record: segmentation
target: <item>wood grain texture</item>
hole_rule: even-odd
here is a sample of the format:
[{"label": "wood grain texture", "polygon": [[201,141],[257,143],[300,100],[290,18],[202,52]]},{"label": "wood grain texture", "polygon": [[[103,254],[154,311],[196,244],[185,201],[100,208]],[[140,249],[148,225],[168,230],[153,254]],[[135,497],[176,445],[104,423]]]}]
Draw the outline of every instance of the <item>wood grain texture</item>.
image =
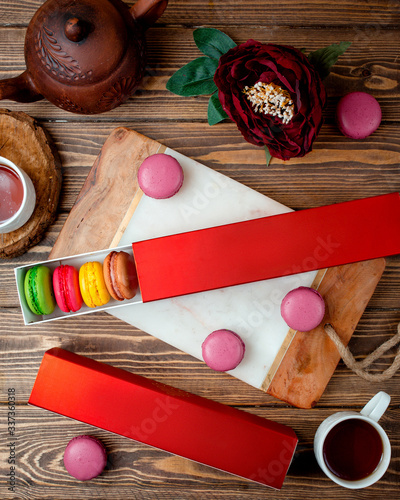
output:
[{"label": "wood grain texture", "polygon": [[[122,107],[102,115],[78,117],[58,109],[45,100],[27,105],[3,101],[1,107],[30,114],[46,128],[58,149],[63,167],[63,185],[57,218],[48,229],[40,243],[18,258],[0,261],[0,495],[3,499],[46,500],[118,499],[149,500],[248,500],[252,499],[369,500],[398,497],[400,469],[400,373],[384,383],[368,383],[352,373],[340,362],[315,409],[296,409],[227,375],[210,371],[203,363],[102,312],[30,327],[23,325],[12,268],[47,259],[104,141],[116,127],[129,127],[297,210],[400,190],[399,17],[398,0],[338,0],[330,4],[319,0],[266,2],[259,0],[170,0],[167,10],[156,26],[148,31],[148,69],[140,89]],[[57,345],[211,399],[290,425],[299,437],[299,447],[282,490],[277,492],[93,428],[26,405],[44,351]],[[284,163],[274,159],[266,169],[264,151],[245,142],[234,124],[227,121],[209,128],[206,117],[208,97],[184,98],[166,92],[165,83],[175,70],[201,54],[192,39],[195,26],[211,26],[222,30],[239,43],[251,38],[313,50],[341,40],[353,42],[325,82],[329,97],[325,113],[325,123],[310,155]],[[345,409],[359,409],[380,389],[389,393],[393,400],[381,422],[392,442],[392,459],[388,472],[374,487],[350,492],[329,481],[319,469],[313,457],[312,440],[319,423],[333,412]],[[388,258],[385,271],[348,345],[359,360],[395,333],[400,317],[400,256]],[[24,37],[28,23],[43,0],[0,0],[0,78],[15,76],[24,71]],[[376,133],[362,141],[353,141],[340,135],[333,116],[339,97],[351,90],[362,90],[376,96],[383,110],[383,121]],[[103,476],[83,484],[66,474],[61,457],[70,438],[85,433],[96,435],[106,443],[110,461]],[[17,397],[17,487],[15,493],[8,491],[8,454],[10,441],[7,430],[7,388],[15,388]],[[395,347],[374,364],[371,370],[382,371],[390,365],[396,351]]]},{"label": "wood grain texture", "polygon": [[[334,8],[317,0],[302,1],[298,0],[278,2],[271,2],[266,10],[262,0],[193,0],[189,2],[185,0],[170,0],[168,8],[159,22],[161,24],[177,24],[188,26],[203,24],[214,24],[219,26],[242,25],[257,26],[261,25],[306,26],[314,26],[318,29],[322,26],[347,26],[351,19],[351,24],[355,26],[362,26],[369,25],[371,30],[376,26],[385,27],[398,25],[399,7],[397,0],[372,0],[360,2],[356,0],[337,0]],[[0,25],[27,25],[35,12],[44,2],[44,0],[21,0],[17,2],[10,0],[4,0],[0,20]],[[135,1],[127,1],[128,6],[134,5]]]},{"label": "wood grain texture", "polygon": [[[296,410],[259,408],[250,411],[260,416],[280,420],[288,413],[293,421],[298,422],[294,429],[302,441],[295,454],[291,467],[291,473],[280,493],[275,491],[170,454],[100,430],[95,430],[83,424],[48,413],[39,444],[35,437],[38,420],[42,418],[43,411],[32,407],[18,407],[19,427],[18,451],[19,455],[19,499],[34,500],[66,498],[75,499],[100,499],[131,498],[137,500],[192,499],[203,498],[210,500],[227,498],[270,499],[283,498],[287,499],[302,498],[307,484],[312,484],[312,488],[324,491],[324,498],[332,500],[349,500],[348,492],[321,476],[312,451],[312,441],[306,438],[310,428],[314,433],[320,422],[330,414],[331,409],[313,410],[304,420],[304,414]],[[109,454],[105,471],[101,476],[89,482],[78,483],[69,476],[62,463],[64,449],[70,439],[82,433],[94,435],[103,441]],[[351,494],[351,499],[372,498],[395,491],[390,485],[396,482],[396,470],[391,467],[381,481],[364,492],[356,491]],[[393,453],[399,452],[400,441],[393,437],[400,410],[393,408],[385,414],[384,424],[391,439]],[[7,441],[2,438],[0,444],[2,450],[7,449]],[[3,500],[16,498],[6,492]],[[4,452],[1,456],[2,465],[7,457]],[[59,432],[63,427],[63,437]]]},{"label": "wood grain texture", "polygon": [[343,344],[347,345],[385,269],[385,258],[351,264],[328,269],[320,283],[315,287],[324,299],[326,307],[326,312],[322,322],[318,327],[309,332],[297,332],[288,349],[271,382],[266,381],[265,388],[267,393],[301,408],[310,408],[316,405],[323,393],[341,357],[335,346],[324,331],[324,325],[328,323],[334,327]]},{"label": "wood grain texture", "polygon": [[117,233],[128,212],[132,209],[132,202],[136,201],[136,196],[140,190],[137,181],[137,172],[144,159],[158,151],[161,145],[153,140],[124,128],[117,128],[111,134],[103,146],[88,176],[75,204],[49,257],[53,258],[100,250],[111,247]]},{"label": "wood grain texture", "polygon": [[4,109],[0,109],[0,155],[8,159],[27,173],[34,186],[36,194],[36,203],[32,216],[22,227],[11,232],[1,235],[0,242],[0,258],[12,258],[21,255],[41,240],[48,227],[55,220],[62,183],[61,165],[58,153],[48,135],[43,128],[38,125],[36,121],[22,112],[14,113]]}]

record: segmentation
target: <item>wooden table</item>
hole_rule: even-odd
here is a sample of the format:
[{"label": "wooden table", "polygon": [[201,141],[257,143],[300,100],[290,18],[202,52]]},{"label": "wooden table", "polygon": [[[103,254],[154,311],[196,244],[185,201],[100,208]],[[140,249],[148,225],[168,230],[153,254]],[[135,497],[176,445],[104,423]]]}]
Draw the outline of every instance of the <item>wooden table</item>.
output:
[{"label": "wooden table", "polygon": [[[21,257],[0,261],[0,413],[0,496],[4,499],[195,499],[257,499],[266,498],[299,499],[398,498],[400,482],[400,373],[385,383],[369,383],[359,378],[340,363],[318,405],[311,410],[296,409],[223,373],[212,372],[206,365],[105,313],[99,313],[27,327],[23,323],[14,280],[13,267],[46,259],[71,209],[87,175],[104,141],[116,126],[128,126],[296,210],[400,190],[399,25],[400,5],[398,1],[372,0],[366,3],[348,0],[291,2],[171,0],[163,18],[147,33],[149,55],[147,73],[139,90],[126,104],[106,114],[95,116],[74,115],[60,110],[45,100],[26,105],[5,101],[0,106],[15,111],[23,111],[38,120],[51,135],[59,151],[63,166],[63,186],[58,218],[46,234],[42,242]],[[133,372],[291,426],[299,436],[299,444],[283,488],[279,493],[268,488],[27,405],[29,395],[44,351],[59,346]],[[234,124],[227,121],[212,127],[206,123],[207,97],[185,98],[173,95],[165,89],[166,82],[174,71],[200,54],[193,41],[192,32],[198,26],[217,27],[239,43],[253,38],[261,41],[293,45],[310,51],[345,39],[353,44],[335,66],[326,83],[329,99],[325,114],[326,119],[312,153],[303,158],[285,163],[274,159],[266,169],[264,151],[245,142]],[[378,483],[366,490],[350,491],[337,486],[323,475],[313,456],[313,436],[320,422],[333,412],[343,409],[359,410],[379,389],[388,392],[392,398],[390,407],[381,421],[392,443],[392,460],[388,471]],[[400,258],[387,258],[386,270],[351,340],[350,349],[360,359],[396,332],[400,316]],[[0,0],[0,78],[15,76],[24,69],[23,46],[26,27],[42,0]],[[378,131],[366,140],[354,141],[341,136],[334,122],[334,111],[339,98],[348,91],[367,91],[379,99],[384,118]],[[96,435],[106,444],[109,462],[104,474],[86,484],[75,481],[65,470],[62,459],[65,446],[72,437],[86,433]],[[16,484],[14,493],[9,490],[9,459],[12,442],[7,430],[8,389],[15,389],[16,402]],[[396,353],[394,348],[372,367],[375,372],[387,368]]]}]

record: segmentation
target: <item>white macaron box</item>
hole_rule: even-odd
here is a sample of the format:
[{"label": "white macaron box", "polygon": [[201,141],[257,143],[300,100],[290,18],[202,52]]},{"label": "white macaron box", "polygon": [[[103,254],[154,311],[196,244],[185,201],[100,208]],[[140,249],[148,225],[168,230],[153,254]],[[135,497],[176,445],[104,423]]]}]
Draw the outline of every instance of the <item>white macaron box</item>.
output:
[{"label": "white macaron box", "polygon": [[121,301],[116,300],[111,297],[107,304],[93,308],[89,307],[83,302],[81,309],[75,312],[63,312],[57,305],[52,313],[47,315],[38,315],[31,311],[29,307],[25,296],[24,285],[25,277],[29,269],[37,265],[43,265],[49,268],[52,273],[59,265],[69,265],[74,267],[78,272],[83,263],[96,261],[102,264],[107,256],[112,251],[124,251],[132,255],[132,247],[131,244],[95,252],[90,252],[68,257],[49,260],[14,268],[18,293],[25,325],[30,325],[54,320],[62,318],[87,314],[96,311],[108,310],[113,308],[142,303],[141,293],[139,288],[134,298]]}]

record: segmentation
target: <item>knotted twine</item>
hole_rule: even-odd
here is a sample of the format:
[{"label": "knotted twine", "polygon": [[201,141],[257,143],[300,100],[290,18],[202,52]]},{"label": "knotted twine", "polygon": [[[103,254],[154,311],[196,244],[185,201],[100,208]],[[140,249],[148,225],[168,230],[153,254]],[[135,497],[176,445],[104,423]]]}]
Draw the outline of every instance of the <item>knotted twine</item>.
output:
[{"label": "knotted twine", "polygon": [[381,373],[372,373],[366,370],[374,361],[381,357],[384,353],[395,345],[400,342],[400,322],[397,328],[397,333],[392,337],[367,356],[362,361],[356,361],[349,348],[344,345],[331,324],[325,324],[324,328],[329,337],[333,342],[347,367],[361,377],[368,381],[375,382],[381,382],[390,379],[400,367],[400,347],[391,365]]}]

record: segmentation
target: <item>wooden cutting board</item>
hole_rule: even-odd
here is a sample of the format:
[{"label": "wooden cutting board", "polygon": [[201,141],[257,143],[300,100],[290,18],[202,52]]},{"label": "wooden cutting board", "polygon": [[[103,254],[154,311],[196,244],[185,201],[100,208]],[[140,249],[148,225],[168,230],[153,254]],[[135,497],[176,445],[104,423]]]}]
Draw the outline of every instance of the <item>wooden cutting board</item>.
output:
[{"label": "wooden cutting board", "polygon": [[[165,146],[126,128],[119,128],[114,130],[105,143],[57,240],[50,255],[51,259],[117,246],[124,234],[139,205],[142,195],[136,180],[137,170],[144,159],[151,154],[165,151]],[[332,375],[340,358],[339,354],[321,326],[306,334],[289,330],[267,374],[259,387],[269,394],[300,408],[310,408],[317,403]],[[372,295],[385,267],[384,258],[322,270],[316,276],[312,286],[318,289],[325,299],[327,310],[325,321],[332,324],[345,344],[349,341],[366,306]],[[180,232],[191,229],[183,226],[174,232]]]}]

